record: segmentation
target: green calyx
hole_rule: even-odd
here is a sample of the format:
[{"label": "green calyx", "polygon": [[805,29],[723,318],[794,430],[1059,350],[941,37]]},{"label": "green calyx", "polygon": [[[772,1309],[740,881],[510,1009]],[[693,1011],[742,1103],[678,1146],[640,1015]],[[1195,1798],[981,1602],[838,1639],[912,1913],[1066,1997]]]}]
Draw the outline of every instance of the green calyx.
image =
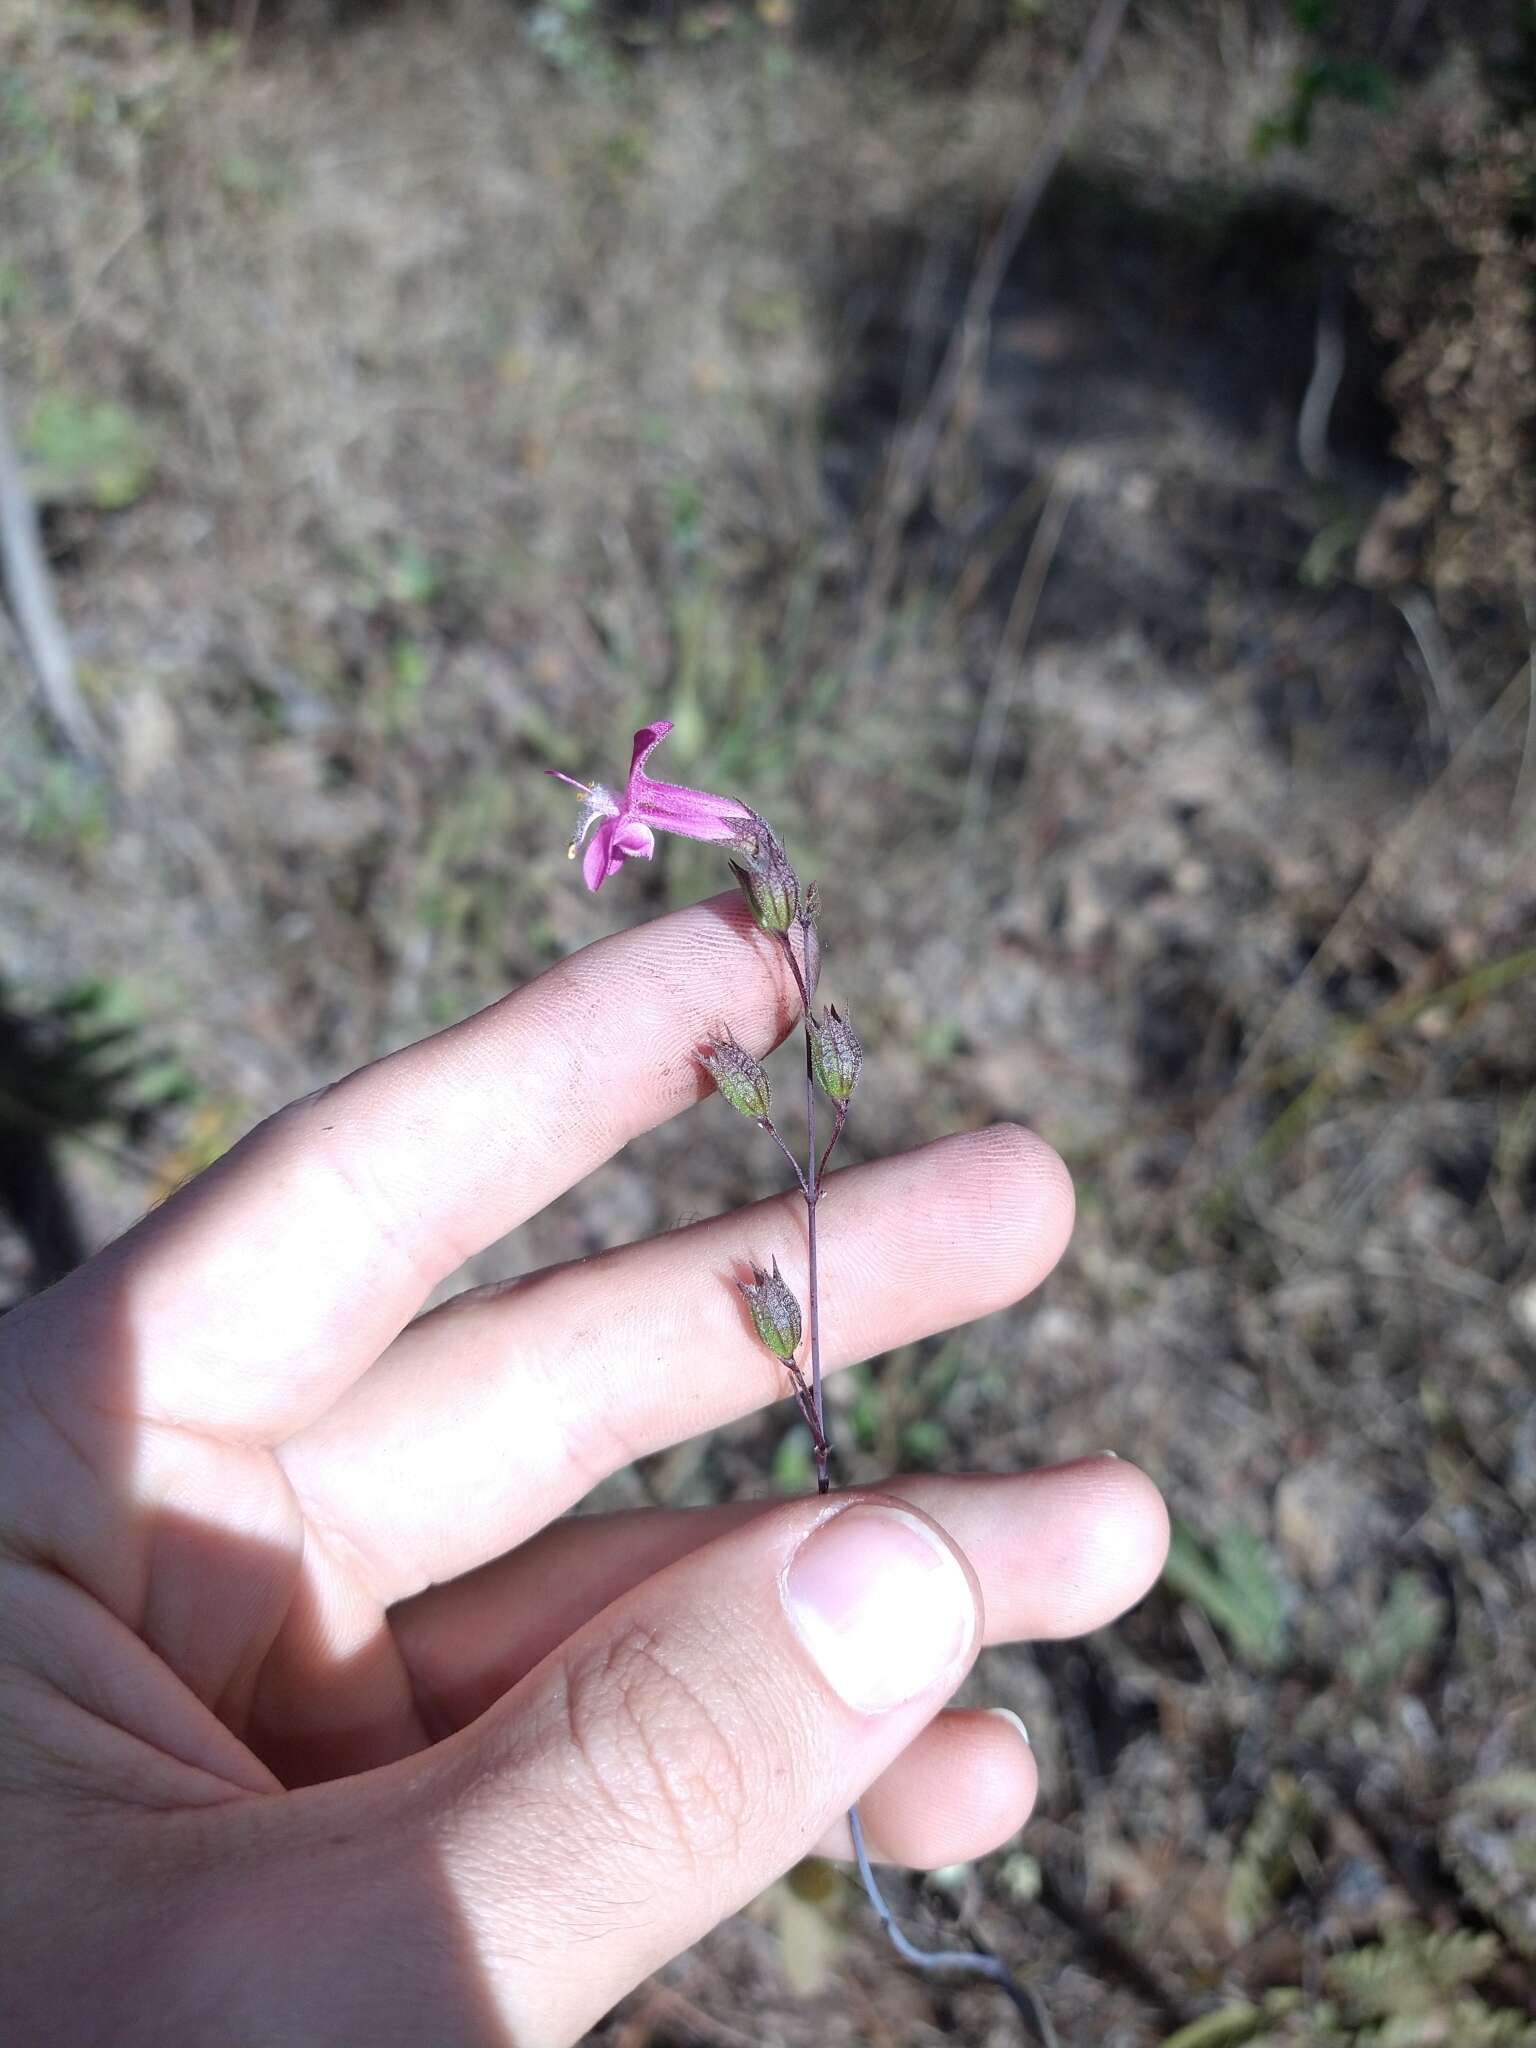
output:
[{"label": "green calyx", "polygon": [[782,1360],[791,1360],[801,1340],[802,1320],[799,1303],[784,1281],[775,1258],[771,1271],[765,1272],[754,1264],[752,1283],[739,1283],[758,1338],[773,1355]]},{"label": "green calyx", "polygon": [[732,1038],[723,1042],[713,1043],[701,1057],[721,1096],[741,1114],[754,1120],[761,1120],[769,1114],[771,1099],[768,1077],[762,1065]]},{"label": "green calyx", "polygon": [[830,1005],[821,1021],[808,1019],[812,1073],[817,1084],[827,1096],[836,1101],[847,1101],[856,1086],[862,1066],[863,1052],[861,1043],[851,1024]]}]

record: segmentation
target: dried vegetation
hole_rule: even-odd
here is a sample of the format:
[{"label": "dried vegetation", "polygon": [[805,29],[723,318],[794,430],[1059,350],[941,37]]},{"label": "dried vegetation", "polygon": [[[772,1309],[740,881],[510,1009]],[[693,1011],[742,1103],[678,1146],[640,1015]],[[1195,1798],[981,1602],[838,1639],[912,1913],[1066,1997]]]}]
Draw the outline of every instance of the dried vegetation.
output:
[{"label": "dried vegetation", "polygon": [[[680,10],[670,30],[551,5],[268,10],[249,51],[146,12],[12,0],[0,15],[4,353],[68,623],[111,775],[79,770],[33,713],[15,649],[0,649],[0,964],[24,1028],[0,1040],[10,1100],[46,1048],[49,1094],[31,1116],[98,1236],[285,1097],[486,1000],[605,927],[719,880],[688,846],[596,903],[572,888],[544,763],[592,764],[644,713],[676,718],[674,769],[751,795],[824,882],[837,979],[870,1050],[853,1156],[1004,1115],[1030,1118],[1074,1167],[1081,1223],[1063,1271],[1019,1312],[845,1375],[835,1414],[848,1472],[871,1477],[899,1462],[1001,1468],[1114,1446],[1155,1473],[1180,1523],[1165,1585],[1103,1638],[991,1655],[979,1689],[1025,1714],[1042,1762],[1041,1814],[1014,1851],[913,1887],[911,1919],[971,1925],[1033,1976],[1071,2042],[1512,2042],[1533,2039],[1536,1500],[1536,884],[1530,659],[1532,130],[1509,81],[1430,8],[1406,8],[1420,41],[1385,56],[1386,104],[1311,94],[1306,148],[1250,146],[1319,54],[1287,9],[1211,1],[1135,11],[1075,151],[997,296],[988,353],[960,391],[876,606],[867,597],[892,434],[913,415],[1089,11],[1076,6],[948,8],[953,41],[914,48],[903,5],[852,46],[822,9]],[[616,2044],[1003,2042],[1010,2023],[983,1992],[935,1989],[893,1969],[841,1880],[806,1870],[640,1993],[599,2036]],[[768,1190],[773,1162],[708,1110],[648,1139],[476,1268],[482,1277],[593,1249]],[[805,1483],[802,1439],[784,1410],[626,1473],[610,1496],[678,1502]],[[173,1088],[132,1063],[69,1094],[67,1034],[81,1015],[175,1056]],[[1331,343],[1343,352],[1320,465],[1297,460],[1297,420]],[[30,1255],[18,1234],[0,1256],[18,1290]]]}]

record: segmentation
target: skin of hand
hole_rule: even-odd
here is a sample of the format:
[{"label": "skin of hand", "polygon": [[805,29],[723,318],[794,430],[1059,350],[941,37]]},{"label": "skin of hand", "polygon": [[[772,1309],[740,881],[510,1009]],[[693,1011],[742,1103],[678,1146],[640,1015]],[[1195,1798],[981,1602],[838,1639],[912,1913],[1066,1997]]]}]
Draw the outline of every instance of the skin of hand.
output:
[{"label": "skin of hand", "polygon": [[[781,1367],[757,1345],[735,1286],[752,1259],[804,1265],[804,1206],[788,1196],[418,1311],[451,1273],[638,1137],[711,1091],[694,1055],[727,1014],[742,1043],[761,1055],[797,1021],[784,961],[729,896],[593,944],[481,1014],[283,1110],[86,1266],[0,1323],[0,2009],[20,2044],[502,2044],[563,2048],[640,1980],[810,1852],[846,1854],[845,1810],[858,1797],[875,1854],[929,1867],[983,1854],[1023,1824],[1036,1790],[1032,1754],[1010,1717],[945,1709],[982,1645],[1098,1628],[1142,1595],[1162,1566],[1168,1526],[1160,1497],[1133,1465],[1106,1456],[1021,1476],[899,1478],[876,1494],[570,1519],[592,1485],[633,1460],[785,1397]],[[1056,1155],[1021,1129],[1000,1126],[833,1174],[821,1209],[825,1354],[833,1369],[1017,1301],[1050,1271],[1071,1230],[1072,1190]]]}]

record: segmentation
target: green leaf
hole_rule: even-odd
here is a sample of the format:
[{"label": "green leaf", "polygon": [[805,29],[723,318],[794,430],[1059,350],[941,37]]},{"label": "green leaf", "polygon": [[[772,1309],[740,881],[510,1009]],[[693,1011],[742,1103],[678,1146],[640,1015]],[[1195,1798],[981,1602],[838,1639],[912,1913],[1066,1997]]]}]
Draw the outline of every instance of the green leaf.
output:
[{"label": "green leaf", "polygon": [[1405,1571],[1395,1575],[1383,1606],[1373,1621],[1365,1640],[1349,1651],[1344,1660],[1345,1673],[1360,1691],[1382,1691],[1391,1684],[1413,1657],[1432,1647],[1439,1637],[1446,1618],[1446,1602],[1414,1572]]},{"label": "green leaf", "polygon": [[1536,1812],[1536,1769],[1513,1768],[1470,1783],[1460,1794],[1461,1805]]},{"label": "green leaf", "polygon": [[1309,1803],[1297,1781],[1285,1774],[1275,1775],[1242,1839],[1227,1887],[1227,1914],[1236,1938],[1245,1942],[1268,1920],[1297,1875],[1295,1850],[1309,1829],[1312,1817]]},{"label": "green leaf", "polygon": [[1323,1970],[1327,1983],[1359,2020],[1409,2015],[1418,2016],[1438,2010],[1442,1995],[1485,1976],[1499,1958],[1501,1945],[1496,1935],[1455,1930],[1435,1934],[1416,1927],[1396,1930],[1384,1941],[1331,1959]]},{"label": "green leaf", "polygon": [[1246,2003],[1221,2008],[1192,2022],[1165,2039],[1162,2048],[1245,2048],[1245,2044],[1257,2042],[1269,2029],[1273,2019],[1279,2016],[1273,2011]]},{"label": "green leaf", "polygon": [[57,391],[40,399],[21,433],[29,486],[35,498],[43,505],[87,505],[103,511],[119,510],[135,502],[147,489],[153,473],[153,449],[148,429],[126,408],[113,400],[93,400]]},{"label": "green leaf", "polygon": [[1235,1526],[1217,1537],[1213,1548],[1206,1546],[1189,1525],[1174,1520],[1165,1577],[1175,1591],[1201,1608],[1243,1660],[1261,1669],[1275,1669],[1283,1660],[1287,1649],[1283,1586],[1265,1545],[1248,1530]]},{"label": "green leaf", "polygon": [[439,592],[438,573],[430,557],[420,547],[408,542],[402,545],[385,568],[383,581],[384,593],[391,601],[403,605],[421,607],[430,604]]}]

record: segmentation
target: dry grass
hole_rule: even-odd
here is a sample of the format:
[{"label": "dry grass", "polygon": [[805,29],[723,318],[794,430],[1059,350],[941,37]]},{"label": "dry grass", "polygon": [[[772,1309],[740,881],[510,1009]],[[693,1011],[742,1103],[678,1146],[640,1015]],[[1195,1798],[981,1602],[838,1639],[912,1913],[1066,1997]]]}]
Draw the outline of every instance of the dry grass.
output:
[{"label": "dry grass", "polygon": [[[1041,1983],[1065,2040],[1154,2043],[1205,2007],[1296,1986],[1315,2032],[1327,1958],[1404,1928],[1497,1927],[1496,2004],[1531,2000],[1529,1927],[1499,1886],[1530,1820],[1465,1788],[1531,1761],[1536,1147],[1529,675],[1509,576],[1426,639],[1348,569],[1391,476],[1380,449],[1351,444],[1326,488],[1301,477],[1292,454],[1318,290],[1309,186],[1354,207],[1338,163],[1388,162],[1433,101],[1378,132],[1345,114],[1309,160],[1251,161],[1247,143],[1297,55],[1273,20],[1216,5],[1148,11],[996,316],[990,372],[967,389],[873,632],[861,601],[879,460],[1030,148],[1068,37],[1001,36],[965,83],[802,47],[769,21],[620,65],[549,67],[502,4],[398,12],[316,41],[278,22],[248,64],[139,16],[13,0],[0,21],[5,368],[23,396],[115,401],[148,435],[154,474],[114,511],[86,476],[48,508],[62,595],[114,780],[83,783],[11,697],[0,759],[0,966],[27,990],[106,979],[198,1081],[200,1103],[145,1128],[136,1163],[70,1150],[68,1170],[98,1232],[288,1095],[481,1003],[604,928],[718,879],[688,847],[597,903],[572,888],[544,763],[603,764],[643,713],[676,717],[675,769],[739,787],[777,819],[826,890],[832,981],[872,1047],[852,1156],[999,1116],[1029,1116],[1074,1165],[1082,1219],[1067,1266],[1019,1313],[846,1377],[838,1419],[850,1472],[869,1477],[900,1460],[998,1468],[1114,1446],[1156,1474],[1184,1527],[1175,1575],[1129,1622],[1088,1645],[995,1654],[984,1691],[1023,1710],[1042,1758],[1042,1814],[1018,1851],[922,1889],[916,1917],[969,1918]],[[603,2038],[837,2043],[1009,2039],[985,1994],[937,1992],[894,1971],[839,1893],[811,1904],[833,1931],[834,1994],[797,1994],[783,1968],[797,1913],[777,1894],[680,1963]],[[774,1186],[774,1164],[706,1110],[645,1142],[480,1265],[499,1273],[651,1230]],[[1455,466],[1504,416],[1513,247],[1481,251],[1469,331],[1495,369],[1440,389],[1456,336],[1441,305],[1395,373],[1425,437],[1407,443],[1446,512],[1433,573],[1500,522]],[[625,1474],[623,1498],[689,1500],[798,1480],[788,1410]],[[1480,141],[1413,233],[1456,235],[1509,167]],[[1396,225],[1398,257],[1370,273],[1410,325],[1427,250]],[[1028,564],[1042,506],[1070,502],[1035,608]],[[1330,1991],[1345,2041],[1379,2020]],[[1382,227],[1362,172],[1357,231]],[[1417,560],[1389,588],[1413,611]]]}]

